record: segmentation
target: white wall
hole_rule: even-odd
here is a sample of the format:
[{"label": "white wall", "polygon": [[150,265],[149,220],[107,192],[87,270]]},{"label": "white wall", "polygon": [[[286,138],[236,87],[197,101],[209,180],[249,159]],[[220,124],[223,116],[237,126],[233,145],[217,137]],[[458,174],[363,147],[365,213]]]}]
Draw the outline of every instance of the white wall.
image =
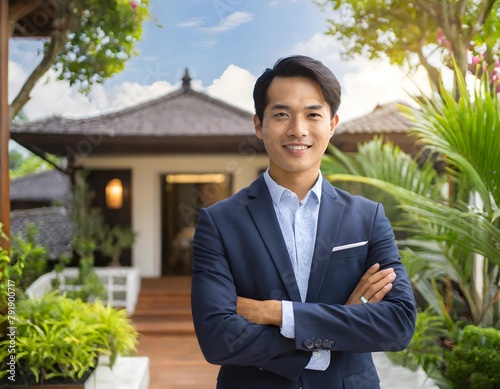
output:
[{"label": "white wall", "polygon": [[233,192],[236,192],[248,185],[257,177],[260,170],[268,166],[268,155],[253,155],[245,156],[234,154],[216,156],[197,154],[190,155],[180,154],[181,155],[157,156],[135,156],[89,157],[77,162],[80,166],[93,169],[132,169],[132,228],[138,234],[132,252],[132,265],[138,267],[142,277],[160,277],[161,271],[161,189],[160,175],[168,173],[227,173],[232,175]]}]

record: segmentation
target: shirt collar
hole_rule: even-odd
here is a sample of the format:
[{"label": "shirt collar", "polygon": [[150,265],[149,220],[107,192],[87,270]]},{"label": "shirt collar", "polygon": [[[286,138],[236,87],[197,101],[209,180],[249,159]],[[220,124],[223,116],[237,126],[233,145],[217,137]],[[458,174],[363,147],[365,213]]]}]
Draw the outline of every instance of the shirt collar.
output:
[{"label": "shirt collar", "polygon": [[[282,186],[277,183],[270,177],[268,168],[264,173],[264,178],[267,185],[274,205],[278,207],[282,197],[285,192],[291,192],[290,190]],[[306,203],[310,197],[314,198],[318,204],[320,203],[322,188],[322,175],[319,171],[319,175],[317,180],[313,187],[310,189],[302,201],[304,203]]]}]

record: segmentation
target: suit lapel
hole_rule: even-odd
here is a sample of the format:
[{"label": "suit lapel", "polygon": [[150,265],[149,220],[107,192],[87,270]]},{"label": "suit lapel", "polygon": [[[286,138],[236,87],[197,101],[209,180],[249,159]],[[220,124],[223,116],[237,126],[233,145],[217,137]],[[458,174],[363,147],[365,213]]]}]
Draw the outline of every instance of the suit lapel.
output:
[{"label": "suit lapel", "polygon": [[323,183],[322,195],[319,213],[316,239],[312,264],[308,287],[308,291],[306,299],[307,302],[315,302],[324,279],[325,273],[329,263],[332,250],[334,246],[341,222],[344,207],[344,203],[336,199],[337,195],[330,183],[324,178]]},{"label": "suit lapel", "polygon": [[250,186],[249,195],[251,198],[247,205],[249,211],[254,222],[257,227],[264,242],[279,273],[283,283],[292,301],[299,301],[301,300],[299,291],[290,259],[275,212],[270,194],[265,183],[262,175]]}]

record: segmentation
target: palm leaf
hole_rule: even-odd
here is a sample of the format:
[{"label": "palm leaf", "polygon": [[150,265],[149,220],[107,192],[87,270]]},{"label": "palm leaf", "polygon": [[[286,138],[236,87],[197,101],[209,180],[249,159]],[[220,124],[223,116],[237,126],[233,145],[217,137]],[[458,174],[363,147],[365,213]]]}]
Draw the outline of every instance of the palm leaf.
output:
[{"label": "palm leaf", "polygon": [[457,73],[458,85],[461,97],[457,103],[451,93],[441,87],[441,94],[432,98],[420,97],[422,102],[419,108],[401,107],[415,124],[411,133],[423,144],[428,148],[445,156],[447,163],[473,183],[473,190],[477,191],[486,207],[497,210],[500,203],[500,154],[498,148],[500,144],[500,113],[497,95],[489,91],[489,84],[487,78],[479,80],[479,86],[475,88],[473,96],[469,93],[463,76]]}]

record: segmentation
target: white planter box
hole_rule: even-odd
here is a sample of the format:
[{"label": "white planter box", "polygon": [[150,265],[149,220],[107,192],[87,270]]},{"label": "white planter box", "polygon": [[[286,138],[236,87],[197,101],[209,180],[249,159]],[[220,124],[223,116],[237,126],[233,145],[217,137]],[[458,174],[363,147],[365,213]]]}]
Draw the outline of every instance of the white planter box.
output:
[{"label": "white planter box", "polygon": [[[117,307],[124,307],[130,316],[135,310],[140,289],[140,278],[138,268],[132,267],[108,267],[106,268],[94,268],[96,273],[103,283],[107,291],[107,302],[110,306]],[[52,281],[58,274],[54,271],[40,276],[26,291],[27,295],[31,298],[40,297],[52,290]],[[74,278],[78,276],[79,268],[65,268],[60,275],[60,285],[59,290],[64,291],[78,289],[78,286],[70,285],[66,285],[65,278]]]},{"label": "white planter box", "polygon": [[86,382],[85,389],[149,389],[149,357],[118,357],[112,369],[109,368],[107,357],[101,357],[97,367]]}]

